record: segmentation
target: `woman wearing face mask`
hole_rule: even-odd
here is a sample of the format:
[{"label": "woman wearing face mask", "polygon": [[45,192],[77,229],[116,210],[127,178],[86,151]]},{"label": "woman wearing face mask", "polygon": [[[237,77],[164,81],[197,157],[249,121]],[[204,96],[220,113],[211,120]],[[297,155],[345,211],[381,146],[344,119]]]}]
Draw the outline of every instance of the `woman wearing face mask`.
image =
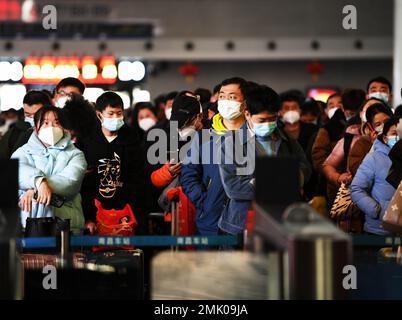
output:
[{"label": "woman wearing face mask", "polygon": [[365,156],[369,153],[372,148],[374,142],[378,135],[382,133],[382,129],[385,121],[393,116],[392,110],[387,106],[382,103],[373,103],[372,100],[368,100],[369,107],[367,107],[363,118],[366,122],[362,124],[361,130],[362,134],[360,138],[356,142],[353,147],[350,151],[349,158],[349,167],[350,173],[354,176],[356,172],[363,160]]},{"label": "woman wearing face mask", "polygon": [[386,180],[391,165],[391,161],[388,156],[389,152],[399,138],[396,131],[396,126],[398,122],[397,118],[392,118],[384,123],[383,131],[378,136],[374,143],[374,150],[365,157],[356,174],[351,184],[351,196],[353,201],[365,215],[364,231],[367,233],[381,235],[386,235],[390,233],[382,228],[382,218],[390,200],[395,192],[395,188],[389,184]]},{"label": "woman wearing face mask", "polygon": [[136,130],[138,131],[139,136],[141,140],[146,139],[146,134],[151,128],[155,126],[159,128],[158,124],[158,120],[155,108],[151,103],[147,102],[140,102],[135,104],[134,108],[131,114],[128,118],[128,124]]},{"label": "woman wearing face mask", "polygon": [[[19,161],[19,175],[21,218],[22,224],[25,228],[25,222],[27,217],[39,218],[56,216],[65,219],[70,219],[71,230],[76,233],[84,228],[84,218],[81,205],[80,188],[87,165],[84,154],[73,145],[70,135],[63,128],[64,120],[59,108],[51,106],[45,106],[35,113],[34,120],[35,129],[27,144],[21,147],[11,156]],[[53,194],[64,199],[64,203],[60,208],[49,205]],[[34,192],[38,193],[35,201]]]}]

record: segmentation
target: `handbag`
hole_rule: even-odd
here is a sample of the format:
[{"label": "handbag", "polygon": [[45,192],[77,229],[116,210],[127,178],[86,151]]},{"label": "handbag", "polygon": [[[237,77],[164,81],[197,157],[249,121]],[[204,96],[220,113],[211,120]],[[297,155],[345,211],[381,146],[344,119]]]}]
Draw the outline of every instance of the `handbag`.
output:
[{"label": "handbag", "polygon": [[382,219],[382,225],[384,229],[395,233],[402,234],[402,184],[400,184],[393,196],[386,210]]},{"label": "handbag", "polygon": [[26,225],[24,233],[24,237],[56,237],[61,231],[70,229],[70,219],[62,219],[58,217],[33,218],[28,217],[26,220]]},{"label": "handbag", "polygon": [[347,184],[342,183],[339,189],[334,202],[331,208],[330,213],[331,218],[336,221],[338,226],[344,231],[348,233],[361,233],[363,230],[363,224],[361,212],[359,208],[352,201],[350,188]]}]

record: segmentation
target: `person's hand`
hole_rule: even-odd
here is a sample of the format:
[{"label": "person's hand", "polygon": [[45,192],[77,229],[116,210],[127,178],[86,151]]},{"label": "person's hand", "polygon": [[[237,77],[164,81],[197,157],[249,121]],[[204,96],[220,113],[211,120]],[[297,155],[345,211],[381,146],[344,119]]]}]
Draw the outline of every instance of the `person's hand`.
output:
[{"label": "person's hand", "polygon": [[351,173],[347,172],[345,173],[340,174],[337,180],[338,184],[343,184],[341,183],[348,184],[352,181],[352,177]]},{"label": "person's hand", "polygon": [[88,229],[91,235],[95,234],[97,230],[96,224],[91,221],[88,221],[85,225],[85,229]]},{"label": "person's hand", "polygon": [[34,190],[28,190],[21,198],[20,202],[20,206],[23,211],[31,213],[32,209],[32,201],[34,201],[36,202],[34,198]]},{"label": "person's hand", "polygon": [[167,162],[166,165],[168,169],[168,170],[172,176],[175,176],[181,173],[181,170],[182,166],[181,162],[180,162],[176,164],[172,164],[169,162]]},{"label": "person's hand", "polygon": [[52,190],[49,186],[47,180],[43,179],[38,189],[38,193],[37,202],[44,204],[48,206],[50,203],[52,195]]}]

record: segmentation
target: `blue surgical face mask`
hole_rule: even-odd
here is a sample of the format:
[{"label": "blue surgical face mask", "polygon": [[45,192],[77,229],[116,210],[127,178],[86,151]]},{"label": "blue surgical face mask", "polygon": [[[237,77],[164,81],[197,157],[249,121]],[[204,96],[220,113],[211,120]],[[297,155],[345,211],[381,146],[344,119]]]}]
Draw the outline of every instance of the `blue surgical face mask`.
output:
[{"label": "blue surgical face mask", "polygon": [[389,97],[390,96],[386,93],[380,92],[373,92],[368,95],[369,98],[375,98],[380,100],[386,103],[388,103]]},{"label": "blue surgical face mask", "polygon": [[389,143],[387,143],[390,148],[394,148],[393,147],[400,139],[398,135],[395,135],[391,136],[387,136],[388,142]]},{"label": "blue surgical face mask", "polygon": [[32,117],[25,117],[25,122],[29,123],[31,127],[34,127],[34,118]]},{"label": "blue surgical face mask", "polygon": [[276,120],[275,122],[255,123],[253,123],[253,129],[257,137],[267,137],[271,135],[274,131],[276,129],[277,125]]},{"label": "blue surgical face mask", "polygon": [[109,118],[103,117],[102,124],[103,127],[108,130],[112,132],[117,131],[124,125],[124,119],[123,117],[119,118]]}]

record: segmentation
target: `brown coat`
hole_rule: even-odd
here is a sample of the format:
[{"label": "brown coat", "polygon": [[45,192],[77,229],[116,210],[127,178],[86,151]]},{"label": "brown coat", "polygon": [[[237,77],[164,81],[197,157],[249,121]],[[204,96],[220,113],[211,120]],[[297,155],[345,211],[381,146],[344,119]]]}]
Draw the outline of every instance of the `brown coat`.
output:
[{"label": "brown coat", "polygon": [[369,152],[372,146],[372,142],[371,141],[370,136],[364,135],[366,136],[361,136],[355,143],[351,149],[349,154],[348,163],[348,168],[353,177],[356,173],[360,165],[365,157]]},{"label": "brown coat", "polygon": [[322,172],[322,166],[327,158],[331,153],[337,142],[338,141],[330,141],[330,138],[327,129],[323,128],[320,128],[317,135],[312,148],[312,161],[314,169],[318,172]]}]

